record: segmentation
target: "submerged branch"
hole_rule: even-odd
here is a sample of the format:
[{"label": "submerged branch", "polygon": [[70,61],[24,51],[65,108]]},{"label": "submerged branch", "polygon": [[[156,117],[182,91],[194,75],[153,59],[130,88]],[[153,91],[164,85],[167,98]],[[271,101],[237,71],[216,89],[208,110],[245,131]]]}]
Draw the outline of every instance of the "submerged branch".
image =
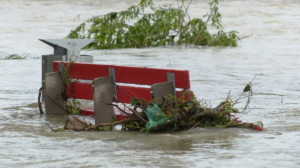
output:
[{"label": "submerged branch", "polygon": [[41,93],[43,89],[43,88],[42,86],[39,90],[38,99],[38,103],[40,114],[44,114],[42,107],[40,97],[41,99]]}]

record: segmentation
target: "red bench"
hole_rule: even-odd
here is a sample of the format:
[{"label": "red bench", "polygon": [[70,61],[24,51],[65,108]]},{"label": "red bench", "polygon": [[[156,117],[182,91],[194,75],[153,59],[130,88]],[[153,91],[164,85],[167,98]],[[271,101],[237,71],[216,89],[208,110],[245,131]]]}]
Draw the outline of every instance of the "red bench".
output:
[{"label": "red bench", "polygon": [[[73,84],[72,95],[70,88],[68,91],[68,97],[71,98],[81,99],[94,100],[95,113],[97,108],[106,108],[104,103],[99,101],[103,99],[107,99],[106,101],[112,101],[111,96],[116,95],[119,100],[124,103],[130,103],[130,98],[121,90],[123,90],[131,97],[142,98],[148,101],[159,96],[161,96],[167,93],[175,95],[178,95],[180,91],[176,91],[175,88],[186,89],[190,88],[189,70],[183,70],[161,69],[152,68],[132,67],[112,65],[93,64],[85,63],[73,63],[69,70],[69,77],[73,79],[86,80],[93,80],[93,83],[89,82],[77,82]],[[49,94],[53,92],[54,84],[57,89],[54,80],[58,80],[59,76],[52,77],[52,79],[48,73],[46,76],[46,93],[47,91],[47,76],[49,75],[48,80],[48,92]],[[86,107],[81,110],[81,114],[94,116],[94,109],[90,107]],[[57,72],[61,63],[60,61],[54,61],[53,66],[54,72]],[[102,118],[103,114],[95,114],[95,116],[96,124],[103,123],[104,120],[97,122],[97,118]],[[122,85],[120,84],[134,84],[134,86]],[[153,90],[155,89],[163,93],[158,93]],[[119,83],[117,88],[114,83]],[[106,94],[111,94],[108,99]],[[64,63],[65,68],[68,63]],[[112,89],[112,92],[107,91]],[[113,81],[115,82],[107,82],[109,81]],[[100,112],[105,114],[106,112]],[[141,85],[145,86],[140,87]],[[49,88],[52,87],[52,90]],[[103,86],[107,84],[107,86]],[[46,111],[47,113],[47,106]]]}]

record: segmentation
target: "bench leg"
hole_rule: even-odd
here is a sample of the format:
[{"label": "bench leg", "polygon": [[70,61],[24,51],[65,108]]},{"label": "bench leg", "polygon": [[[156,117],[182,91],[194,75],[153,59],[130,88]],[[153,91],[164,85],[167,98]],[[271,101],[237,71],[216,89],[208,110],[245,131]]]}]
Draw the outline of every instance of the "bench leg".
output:
[{"label": "bench leg", "polygon": [[62,88],[63,84],[61,80],[61,77],[58,71],[53,73],[49,73],[45,75],[45,87],[44,89],[46,114],[54,114],[63,115],[67,114],[65,108],[63,99],[61,94],[62,92]]},{"label": "bench leg", "polygon": [[48,72],[49,73],[53,72],[53,61],[57,61],[61,60],[61,56],[55,55],[42,55],[42,87],[44,88],[42,92],[42,101],[46,100],[45,99],[45,94],[44,96],[45,90],[45,76]]},{"label": "bench leg", "polygon": [[[169,95],[175,96],[174,93],[175,93],[174,89],[173,82],[164,82],[162,83],[157,83],[152,85],[151,88],[151,92],[152,100],[157,104],[163,106],[167,103],[168,103],[166,100],[164,103],[162,97],[167,97]],[[162,104],[163,103],[165,104]]]},{"label": "bench leg", "polygon": [[109,76],[107,77],[103,77],[94,79],[93,82],[93,92],[94,106],[95,124],[97,125],[105,123],[110,123],[112,119],[116,117],[114,111],[113,106],[104,104],[103,102],[108,103],[112,103],[112,102],[114,95],[114,84],[112,83],[113,79],[113,77]]}]

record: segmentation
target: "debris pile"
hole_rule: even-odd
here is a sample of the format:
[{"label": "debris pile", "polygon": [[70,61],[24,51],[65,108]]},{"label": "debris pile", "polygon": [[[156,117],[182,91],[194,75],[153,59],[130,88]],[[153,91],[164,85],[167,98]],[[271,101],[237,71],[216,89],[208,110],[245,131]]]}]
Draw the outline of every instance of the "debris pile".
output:
[{"label": "debris pile", "polygon": [[[83,118],[83,120],[78,117],[74,116],[72,120],[67,120],[64,129],[78,131],[96,131],[113,130],[114,126],[121,124],[122,126],[122,131],[158,132],[181,131],[192,129],[198,127],[204,128],[211,127],[228,128],[233,127],[244,128],[248,128],[259,131],[263,131],[263,126],[261,122],[253,123],[247,123],[240,121],[236,114],[245,114],[252,96],[251,83],[250,83],[239,98],[234,101],[230,99],[229,94],[226,100],[222,102],[217,106],[213,108],[207,107],[207,103],[203,100],[197,100],[192,91],[188,90],[183,90],[178,98],[170,95],[161,98],[160,104],[153,102],[158,102],[155,100],[148,102],[142,99],[131,98],[131,108],[125,105],[127,109],[124,110],[115,104],[110,104],[116,106],[120,111],[124,117],[124,118],[118,121],[113,117],[111,123],[109,123],[98,125],[94,125],[87,123]],[[245,108],[241,111],[233,106],[240,100],[244,98],[248,98]],[[249,93],[246,97],[242,97],[242,95],[246,94]],[[104,102],[102,103],[108,104]]]},{"label": "debris pile", "polygon": [[[261,122],[253,123],[246,123],[239,120],[240,117],[253,109],[247,110],[253,94],[252,89],[252,82],[255,78],[248,84],[247,84],[242,93],[237,100],[233,101],[230,97],[230,91],[225,101],[223,101],[213,108],[210,106],[203,100],[198,100],[192,91],[188,89],[182,91],[176,96],[168,95],[155,100],[155,99],[149,102],[143,99],[133,98],[131,97],[115,83],[114,84],[122,90],[130,99],[131,106],[125,104],[119,101],[119,100],[115,95],[114,100],[119,103],[116,104],[104,102],[101,102],[107,105],[111,105],[117,108],[123,116],[116,118],[112,118],[111,122],[98,125],[91,124],[76,116],[67,120],[63,129],[59,128],[56,130],[52,128],[48,125],[52,131],[70,130],[79,131],[101,131],[114,130],[114,126],[118,125],[122,125],[121,131],[159,132],[180,131],[189,130],[198,127],[204,128],[209,127],[230,128],[228,127],[248,128],[259,131],[263,131],[263,125]],[[69,114],[79,114],[81,104],[72,96],[73,98],[71,103],[66,97],[65,105]],[[72,84],[79,81],[73,81],[68,78],[69,69],[71,64],[70,62],[61,75],[64,85],[72,88]],[[233,106],[242,99],[247,99],[245,107],[241,111]],[[121,109],[120,104],[125,107]],[[235,116],[240,113],[239,117]]]}]

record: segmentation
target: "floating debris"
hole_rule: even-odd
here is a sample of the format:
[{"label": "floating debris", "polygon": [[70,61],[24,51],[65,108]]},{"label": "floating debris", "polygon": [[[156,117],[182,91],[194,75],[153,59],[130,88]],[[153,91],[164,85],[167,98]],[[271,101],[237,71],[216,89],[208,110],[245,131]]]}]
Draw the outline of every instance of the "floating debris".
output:
[{"label": "floating debris", "polygon": [[[230,99],[229,94],[227,99],[214,108],[207,107],[207,103],[203,100],[197,100],[192,91],[188,90],[183,90],[179,99],[171,95],[162,97],[163,101],[161,104],[155,104],[154,101],[148,102],[142,99],[132,98],[131,107],[125,106],[128,108],[126,111],[119,108],[124,117],[125,118],[119,121],[113,118],[111,123],[96,125],[89,124],[78,117],[74,116],[72,120],[68,119],[65,125],[64,129],[78,131],[96,131],[113,130],[114,125],[122,125],[122,131],[158,132],[183,131],[192,129],[198,127],[205,128],[209,127],[228,128],[248,128],[259,131],[263,131],[263,125],[261,122],[253,123],[247,123],[240,121],[236,114],[242,113],[236,108],[233,107],[241,98],[234,101]],[[243,108],[244,114],[250,103],[247,101],[246,107]],[[251,99],[252,94],[250,94],[245,98]],[[131,110],[131,114],[127,112]],[[120,106],[115,104],[114,104],[114,106]],[[75,127],[75,123],[77,122]],[[108,104],[108,103],[102,102]]]}]

